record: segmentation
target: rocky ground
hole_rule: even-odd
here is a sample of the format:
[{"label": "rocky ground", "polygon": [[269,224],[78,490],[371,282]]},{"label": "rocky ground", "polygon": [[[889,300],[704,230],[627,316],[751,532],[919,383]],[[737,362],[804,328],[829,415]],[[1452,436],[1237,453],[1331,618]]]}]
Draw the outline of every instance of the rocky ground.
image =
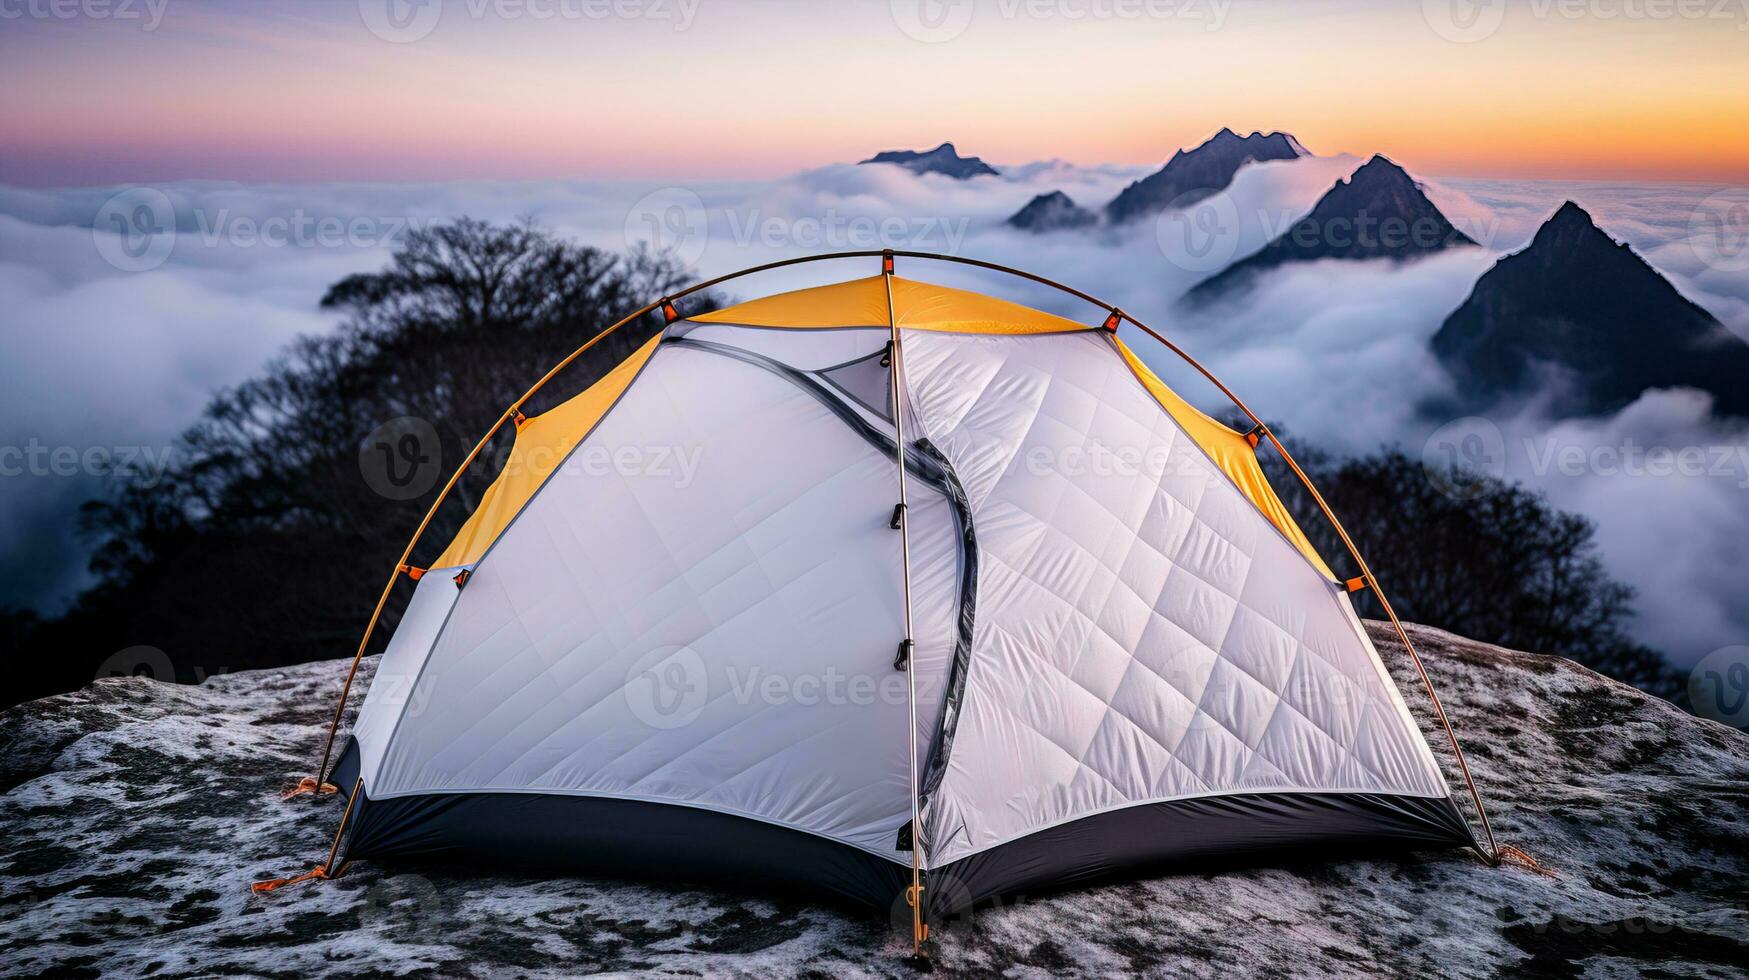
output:
[{"label": "rocky ground", "polygon": [[[607,972],[684,976],[909,976],[908,943],[888,923],[799,902],[582,879],[551,880],[354,865],[343,878],[254,895],[250,881],[302,871],[322,859],[340,813],[337,799],[280,801],[278,790],[310,770],[345,663],[330,662],[216,677],[198,688],[119,678],[0,713],[0,975],[57,977],[566,976]],[[1424,628],[1414,632],[1465,743],[1499,835],[1555,868],[1557,878],[1483,865],[1457,851],[1371,861],[1313,855],[1297,866],[1165,877],[1013,901],[943,929],[932,968],[937,974],[1036,977],[1084,974],[1259,977],[1749,976],[1749,736],[1697,718],[1562,660],[1504,651]],[[1420,717],[1429,714],[1399,648],[1376,626],[1373,633]]]}]

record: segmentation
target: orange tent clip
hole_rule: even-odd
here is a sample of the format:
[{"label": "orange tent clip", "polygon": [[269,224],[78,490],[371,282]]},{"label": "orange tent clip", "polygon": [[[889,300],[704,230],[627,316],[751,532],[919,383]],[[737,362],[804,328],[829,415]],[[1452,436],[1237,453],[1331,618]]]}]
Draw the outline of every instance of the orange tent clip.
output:
[{"label": "orange tent clip", "polygon": [[323,782],[319,783],[315,777],[304,777],[293,787],[281,793],[282,799],[288,799],[307,794],[322,795],[329,795],[338,792],[338,787],[331,783]]},{"label": "orange tent clip", "polygon": [[327,870],[325,865],[317,865],[308,872],[294,877],[270,879],[254,882],[250,885],[252,893],[261,894],[269,893],[283,887],[296,884],[310,880],[324,880],[328,878]]}]

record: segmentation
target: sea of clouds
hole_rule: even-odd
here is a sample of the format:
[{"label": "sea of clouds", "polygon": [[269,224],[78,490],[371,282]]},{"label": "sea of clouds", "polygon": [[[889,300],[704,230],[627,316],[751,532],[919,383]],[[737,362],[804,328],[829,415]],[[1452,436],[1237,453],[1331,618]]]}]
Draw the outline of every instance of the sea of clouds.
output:
[{"label": "sea of clouds", "polygon": [[[1741,587],[1749,525],[1749,430],[1713,417],[1703,394],[1653,391],[1613,417],[1551,422],[1535,400],[1470,419],[1428,409],[1452,391],[1427,342],[1498,255],[1521,248],[1559,202],[1572,197],[1738,335],[1749,339],[1749,263],[1724,216],[1744,192],[1709,186],[1422,179],[1435,203],[1484,248],[1453,251],[1409,265],[1325,262],[1278,270],[1238,301],[1187,314],[1175,301],[1192,284],[1282,232],[1363,159],[1332,155],[1248,166],[1220,197],[1135,225],[1035,235],[1006,228],[1002,221],[1036,194],[1059,189],[1095,211],[1147,169],[1043,162],[1003,167],[1003,176],[962,182],[887,166],[831,165],[770,181],[255,184],[183,182],[150,188],[0,189],[0,312],[7,356],[0,364],[0,602],[54,610],[85,584],[89,544],[75,536],[78,503],[105,490],[113,466],[159,467],[215,389],[250,377],[297,335],[333,329],[335,318],[317,308],[325,287],[347,274],[377,268],[409,229],[463,215],[506,222],[527,216],[583,243],[619,250],[642,240],[672,249],[706,277],[793,254],[887,248],[948,252],[1034,270],[1098,296],[1175,337],[1268,418],[1324,450],[1351,454],[1393,443],[1435,462],[1456,457],[1537,487],[1558,506],[1592,516],[1611,572],[1639,589],[1637,633],[1684,666],[1723,646],[1749,642],[1749,591]],[[963,267],[903,259],[900,274],[978,288],[1092,323],[1104,312],[1046,287]],[[789,268],[727,286],[739,298],[873,272],[872,258]],[[1189,396],[1215,411],[1221,398],[1159,348],[1139,338],[1134,345]]]}]

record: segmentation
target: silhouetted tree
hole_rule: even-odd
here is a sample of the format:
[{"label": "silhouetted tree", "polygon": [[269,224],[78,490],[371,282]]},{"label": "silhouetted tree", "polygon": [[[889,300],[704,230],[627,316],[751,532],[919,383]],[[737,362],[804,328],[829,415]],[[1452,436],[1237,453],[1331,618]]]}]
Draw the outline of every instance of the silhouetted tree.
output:
[{"label": "silhouetted tree", "polygon": [[[410,233],[383,271],[349,276],[329,289],[321,304],[345,317],[332,334],[301,338],[253,380],[219,393],[181,439],[173,466],[166,474],[129,473],[114,496],[85,505],[84,526],[101,542],[91,564],[99,579],[64,618],[47,622],[7,615],[20,699],[83,685],[98,662],[120,648],[145,644],[165,650],[185,681],[221,671],[349,655],[390,568],[448,475],[507,405],[562,358],[604,326],[683,284],[683,270],[668,257],[637,250],[623,257],[566,242],[527,222],[504,226],[465,219]],[[661,327],[654,313],[623,328],[556,377],[524,411],[534,415],[587,387]],[[495,474],[513,435],[508,425],[443,506],[413,560],[427,563],[448,543]],[[392,627],[409,590],[398,590],[383,625]]]},{"label": "silhouetted tree", "polygon": [[[1554,509],[1543,496],[1515,483],[1468,471],[1432,471],[1394,447],[1364,457],[1336,459],[1290,442],[1289,448],[1349,532],[1375,574],[1381,579],[1400,618],[1523,651],[1562,655],[1662,697],[1679,698],[1683,687],[1677,674],[1660,654],[1628,638],[1625,628],[1632,615],[1633,589],[1611,578],[1597,554],[1594,525],[1588,518]],[[1271,482],[1322,555],[1341,575],[1359,574],[1338,536],[1278,454],[1265,449],[1263,459]],[[1382,617],[1383,611],[1369,591],[1359,597],[1363,614]]]}]

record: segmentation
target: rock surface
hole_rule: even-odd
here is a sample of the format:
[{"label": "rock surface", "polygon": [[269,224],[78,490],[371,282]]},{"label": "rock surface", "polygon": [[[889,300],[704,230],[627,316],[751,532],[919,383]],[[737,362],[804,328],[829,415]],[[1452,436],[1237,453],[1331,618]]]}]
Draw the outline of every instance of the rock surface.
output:
[{"label": "rock surface", "polygon": [[[53,977],[568,976],[605,971],[677,976],[912,976],[907,943],[887,922],[794,901],[577,878],[547,880],[462,869],[399,869],[359,863],[341,878],[254,896],[249,881],[301,871],[323,858],[341,810],[337,798],[279,800],[278,789],[310,771],[345,664],[333,661],[216,677],[198,688],[119,678],[0,713],[0,975]],[[941,929],[934,970],[941,975],[1106,975],[1292,977],[1743,977],[1749,950],[1749,738],[1559,659],[1500,650],[1429,629],[1412,628],[1459,731],[1501,839],[1522,846],[1559,873],[1553,879],[1510,868],[1488,869],[1461,851],[1379,859],[1313,853],[1297,864],[1161,877],[1017,899]],[[1371,631],[1418,719],[1430,714],[1401,650],[1376,623]]]},{"label": "rock surface", "polygon": [[1578,205],[1568,200],[1539,229],[1528,247],[1502,258],[1479,279],[1466,301],[1447,319],[1433,339],[1433,349],[1476,404],[1531,390],[1560,392],[1551,409],[1561,416],[1618,411],[1649,388],[1689,387],[1711,392],[1720,413],[1749,416],[1749,346],[1708,312],[1688,299],[1630,247],[1614,240]]}]

